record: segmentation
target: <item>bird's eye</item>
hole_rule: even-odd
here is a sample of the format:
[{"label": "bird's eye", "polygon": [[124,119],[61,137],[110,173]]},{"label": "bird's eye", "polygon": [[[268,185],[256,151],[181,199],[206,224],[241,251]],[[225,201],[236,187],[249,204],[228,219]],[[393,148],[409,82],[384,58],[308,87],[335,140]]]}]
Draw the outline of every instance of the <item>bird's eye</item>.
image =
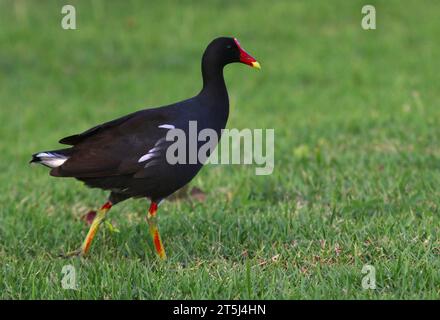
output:
[{"label": "bird's eye", "polygon": [[227,45],[227,48],[230,49],[233,47],[231,45]]}]

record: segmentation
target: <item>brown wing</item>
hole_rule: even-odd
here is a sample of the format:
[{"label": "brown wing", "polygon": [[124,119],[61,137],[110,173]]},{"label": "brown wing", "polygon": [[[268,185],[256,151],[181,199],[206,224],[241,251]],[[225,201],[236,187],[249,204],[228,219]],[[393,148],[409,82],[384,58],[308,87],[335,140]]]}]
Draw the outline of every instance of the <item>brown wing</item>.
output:
[{"label": "brown wing", "polygon": [[61,140],[64,143],[74,143],[70,157],[62,166],[52,169],[51,175],[55,176],[70,177],[106,177],[133,174],[145,166],[138,162],[139,158],[153,148],[157,141],[166,135],[166,131],[157,127],[164,123],[168,120],[164,112],[157,112],[157,109],[151,109],[142,111],[136,113],[95,127],[79,135],[72,136]]},{"label": "brown wing", "polygon": [[108,122],[98,125],[87,130],[79,134],[72,135],[64,138],[59,141],[59,143],[69,145],[75,145],[79,143],[85,139],[99,132],[104,130],[118,125],[134,117],[139,113],[137,112],[136,112]]}]

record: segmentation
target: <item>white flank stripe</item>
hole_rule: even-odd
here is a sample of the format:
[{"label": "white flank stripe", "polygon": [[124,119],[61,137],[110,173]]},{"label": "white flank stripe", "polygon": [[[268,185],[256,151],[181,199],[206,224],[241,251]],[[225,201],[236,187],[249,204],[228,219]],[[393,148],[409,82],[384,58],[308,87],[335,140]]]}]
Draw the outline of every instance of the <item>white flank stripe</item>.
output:
[{"label": "white flank stripe", "polygon": [[154,157],[155,154],[153,153],[148,153],[144,155],[138,160],[138,163],[146,161]]},{"label": "white flank stripe", "polygon": [[170,129],[175,129],[175,126],[173,125],[168,124],[164,124],[157,127],[161,128]]}]

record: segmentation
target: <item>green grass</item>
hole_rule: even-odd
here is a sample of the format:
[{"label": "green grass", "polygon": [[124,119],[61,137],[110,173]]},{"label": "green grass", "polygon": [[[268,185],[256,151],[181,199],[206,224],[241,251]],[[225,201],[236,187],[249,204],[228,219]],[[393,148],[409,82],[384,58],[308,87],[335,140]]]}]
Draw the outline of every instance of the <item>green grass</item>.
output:
[{"label": "green grass", "polygon": [[[377,6],[377,31],[363,31],[360,26],[362,1],[204,1],[198,4],[188,1],[148,3],[144,1],[72,1],[77,10],[77,31],[61,30],[61,1],[4,1],[0,2],[0,297],[8,299],[59,298],[124,299],[216,298],[233,299],[359,299],[438,299],[440,295],[440,207],[440,138],[439,69],[440,43],[438,39],[440,3],[436,1],[369,1]],[[206,192],[206,202],[189,201],[167,202],[159,210],[160,226],[169,258],[164,264],[155,258],[145,219],[148,202],[133,199],[113,208],[108,217],[121,233],[101,228],[88,259],[58,259],[58,253],[78,248],[88,229],[78,217],[104,203],[105,192],[88,189],[75,180],[51,178],[44,167],[31,167],[26,163],[33,152],[55,148],[60,138],[142,108],[167,104],[195,95],[200,88],[200,57],[208,41],[219,35],[234,35],[262,63],[261,73],[241,65],[229,65],[225,72],[231,103],[230,128],[275,128],[275,170],[271,176],[255,176],[253,166],[208,166],[191,183]],[[77,271],[79,288],[75,291],[61,289],[62,266],[73,263]],[[370,264],[376,268],[377,290],[364,290],[361,286],[363,265]]]}]

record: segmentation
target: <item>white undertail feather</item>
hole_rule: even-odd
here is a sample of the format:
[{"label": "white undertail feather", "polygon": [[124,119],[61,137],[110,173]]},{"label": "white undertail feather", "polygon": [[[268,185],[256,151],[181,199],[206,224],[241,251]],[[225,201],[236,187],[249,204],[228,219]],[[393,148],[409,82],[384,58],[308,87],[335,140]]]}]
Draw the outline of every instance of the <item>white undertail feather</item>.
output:
[{"label": "white undertail feather", "polygon": [[59,167],[60,166],[69,158],[65,156],[60,154],[47,152],[42,152],[35,155],[35,157],[39,160],[35,161],[38,162],[51,168]]}]

